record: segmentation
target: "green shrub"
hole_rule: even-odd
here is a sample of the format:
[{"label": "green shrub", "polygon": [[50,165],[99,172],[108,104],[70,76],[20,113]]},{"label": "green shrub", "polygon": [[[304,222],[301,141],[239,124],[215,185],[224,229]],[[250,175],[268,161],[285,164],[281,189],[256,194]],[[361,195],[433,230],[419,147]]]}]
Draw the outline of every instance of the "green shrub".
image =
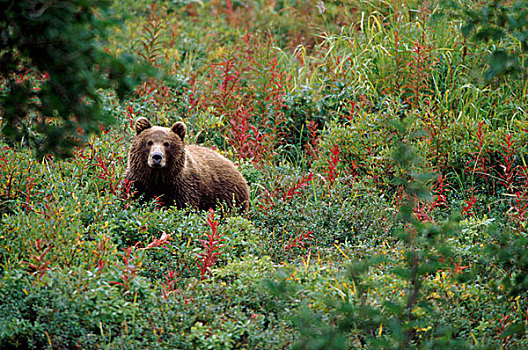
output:
[{"label": "green shrub", "polygon": [[[398,2],[282,1],[267,3],[256,1],[160,2],[147,0],[112,4],[113,17],[124,22],[110,31],[103,49],[111,55],[129,54],[139,61],[156,65],[163,74],[143,82],[125,102],[110,89],[96,91],[101,108],[118,122],[112,127],[96,126],[100,134],[87,137],[68,160],[51,157],[35,160],[31,151],[0,139],[0,348],[153,348],[168,349],[223,348],[526,348],[526,240],[528,209],[526,154],[527,131],[525,81],[508,74],[486,86],[477,77],[492,46],[468,40],[460,33],[461,22],[445,16],[437,18],[438,5],[408,0]],[[235,163],[250,185],[251,209],[246,212],[230,212],[218,207],[214,215],[189,209],[161,208],[155,203],[129,199],[122,180],[134,120],[143,115],[165,126],[183,118],[189,128],[189,142],[212,146]],[[43,85],[31,78],[24,84],[37,89]],[[509,48],[514,38],[499,43]],[[6,92],[6,82],[0,81],[0,91]],[[212,243],[213,221],[218,223]]]}]

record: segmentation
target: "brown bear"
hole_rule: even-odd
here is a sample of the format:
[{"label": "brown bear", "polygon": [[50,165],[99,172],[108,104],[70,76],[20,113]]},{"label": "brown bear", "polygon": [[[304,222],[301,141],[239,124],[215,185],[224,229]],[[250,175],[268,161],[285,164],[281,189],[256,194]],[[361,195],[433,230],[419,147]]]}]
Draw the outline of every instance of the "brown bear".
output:
[{"label": "brown bear", "polygon": [[136,136],[132,140],[129,153],[125,179],[132,182],[137,194],[148,200],[159,197],[164,206],[175,206],[180,209],[189,206],[203,210],[214,208],[220,202],[232,208],[234,202],[237,207],[247,210],[249,206],[249,190],[245,179],[230,161],[213,150],[195,145],[185,145],[186,125],[182,122],[177,122],[170,128],[155,126],[146,118],[142,117],[136,120],[135,125]]}]

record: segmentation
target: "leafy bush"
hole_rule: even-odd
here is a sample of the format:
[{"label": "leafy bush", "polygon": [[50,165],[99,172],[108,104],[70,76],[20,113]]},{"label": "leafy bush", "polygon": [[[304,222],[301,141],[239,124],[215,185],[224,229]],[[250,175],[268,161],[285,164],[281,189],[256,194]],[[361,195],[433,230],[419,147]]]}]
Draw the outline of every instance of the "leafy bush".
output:
[{"label": "leafy bush", "polygon": [[[486,84],[478,76],[494,46],[461,34],[464,23],[475,23],[473,34],[488,29],[479,19],[439,16],[438,2],[336,1],[318,2],[155,1],[145,0],[96,5],[66,7],[70,14],[87,14],[74,20],[106,30],[105,38],[93,31],[87,34],[92,40],[72,43],[107,57],[98,67],[81,59],[70,66],[88,70],[108,83],[111,57],[129,56],[141,64],[152,64],[164,74],[143,81],[125,101],[108,85],[82,101],[116,119],[114,126],[104,126],[94,119],[97,135],[82,134],[71,158],[34,158],[34,153],[11,139],[0,139],[0,348],[223,348],[525,348],[527,311],[525,254],[528,211],[528,171],[525,162],[527,132],[525,81],[510,73]],[[134,119],[144,116],[166,126],[182,118],[189,127],[189,142],[208,145],[233,161],[250,185],[251,208],[248,212],[178,210],[130,199],[130,186],[122,181]],[[511,27],[523,12],[504,3],[459,4],[474,14],[485,11],[495,20],[492,29],[505,35],[490,40],[498,48],[508,48],[522,64],[521,26]],[[11,75],[0,87],[5,100],[17,85],[43,98],[42,89],[53,80],[40,81],[41,68],[17,55],[24,77]],[[19,115],[31,128],[40,116],[33,113]],[[53,3],[44,14],[70,17]],[[55,120],[42,119],[45,125],[68,126],[59,114]],[[110,18],[121,22],[121,26],[105,26]],[[8,46],[0,55],[5,58],[14,52]],[[16,29],[7,16],[4,25]],[[10,123],[4,110],[3,123]]]},{"label": "leafy bush", "polygon": [[1,71],[2,113],[3,117],[2,132],[10,141],[23,141],[36,150],[39,157],[49,152],[64,156],[71,155],[72,147],[85,140],[88,133],[98,131],[99,124],[108,124],[111,119],[102,109],[98,89],[115,87],[120,98],[133,87],[134,81],[130,75],[133,63],[126,57],[116,58],[102,49],[99,40],[104,40],[111,21],[106,15],[112,5],[107,1],[98,1],[88,5],[80,0],[66,4],[51,4],[41,1],[3,1],[1,9],[2,17],[1,28],[2,34]]}]

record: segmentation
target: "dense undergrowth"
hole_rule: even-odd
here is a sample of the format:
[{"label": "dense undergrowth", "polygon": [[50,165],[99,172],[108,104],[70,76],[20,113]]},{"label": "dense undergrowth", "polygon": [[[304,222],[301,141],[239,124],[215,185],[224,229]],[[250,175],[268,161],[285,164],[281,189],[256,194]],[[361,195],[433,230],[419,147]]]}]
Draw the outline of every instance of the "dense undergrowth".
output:
[{"label": "dense undergrowth", "polygon": [[[460,34],[461,22],[444,12],[435,1],[204,1],[122,1],[114,5],[115,17],[123,21],[104,45],[110,53],[132,53],[138,61],[155,65],[164,74],[140,84],[132,98],[121,104],[111,91],[101,91],[106,111],[116,117],[118,123],[94,136],[69,159],[36,159],[29,149],[2,142],[0,156],[0,347],[37,349],[194,348],[206,349],[255,348],[341,349],[346,348],[525,348],[528,344],[527,256],[528,170],[525,157],[528,138],[526,80],[521,71],[486,83],[480,78],[493,44],[512,51],[518,44],[514,38],[492,43],[474,43]],[[132,190],[122,182],[133,121],[142,115],[163,126],[183,119],[189,127],[190,141],[216,148],[236,163],[251,187],[251,211],[244,213],[159,209],[155,203],[143,204],[127,198]]]}]

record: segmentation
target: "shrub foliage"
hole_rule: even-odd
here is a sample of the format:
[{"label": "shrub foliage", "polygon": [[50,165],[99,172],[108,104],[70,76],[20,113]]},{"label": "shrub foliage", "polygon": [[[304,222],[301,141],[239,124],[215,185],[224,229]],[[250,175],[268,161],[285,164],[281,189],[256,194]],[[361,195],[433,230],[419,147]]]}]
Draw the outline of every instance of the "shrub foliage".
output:
[{"label": "shrub foliage", "polygon": [[117,57],[106,51],[102,45],[112,20],[108,15],[112,1],[102,0],[89,2],[83,1],[17,1],[5,0],[0,3],[0,31],[1,35],[0,68],[2,132],[9,142],[22,142],[36,150],[38,156],[51,152],[62,156],[71,155],[71,148],[86,139],[86,134],[98,131],[99,125],[109,124],[113,117],[102,108],[98,89],[114,88],[118,95],[122,96],[133,87],[134,79],[130,74],[133,67],[132,61],[124,56]]},{"label": "shrub foliage", "polygon": [[[525,12],[521,2],[457,1],[456,6],[437,1],[194,1],[47,2],[2,1],[0,64],[1,121],[4,135],[0,142],[0,348],[87,348],[236,349],[526,348],[528,315],[526,242],[528,210],[528,170],[525,160],[528,130],[525,67]],[[134,120],[142,115],[164,126],[183,119],[189,127],[189,141],[211,147],[234,161],[250,185],[251,209],[244,213],[217,208],[209,212],[159,207],[156,201],[146,203],[133,200],[133,187],[122,181]],[[136,65],[151,65],[164,74],[143,79],[128,96],[122,93],[131,86],[125,55]],[[73,157],[35,157],[35,152],[52,152]],[[106,116],[114,116],[115,125],[106,126]],[[497,49],[509,58],[497,60]]]}]

